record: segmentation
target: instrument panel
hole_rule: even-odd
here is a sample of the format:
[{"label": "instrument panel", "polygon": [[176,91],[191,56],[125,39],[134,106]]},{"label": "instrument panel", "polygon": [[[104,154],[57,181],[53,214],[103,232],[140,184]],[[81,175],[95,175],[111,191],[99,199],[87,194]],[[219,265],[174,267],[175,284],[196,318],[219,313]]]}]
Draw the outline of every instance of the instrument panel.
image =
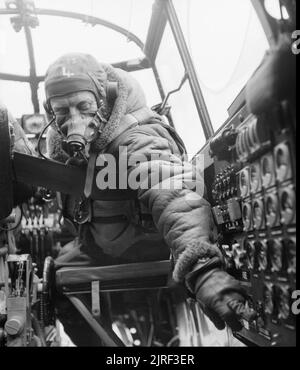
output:
[{"label": "instrument panel", "polygon": [[243,321],[244,329],[234,335],[248,345],[271,346],[294,346],[296,341],[296,317],[292,312],[292,294],[296,289],[296,174],[295,151],[295,117],[288,101],[284,101],[270,111],[257,116],[251,113],[246,106],[242,107],[227,123],[220,134],[213,138],[203,151],[207,161],[213,161],[206,169],[206,179],[207,187],[214,217],[219,233],[219,245],[225,259],[228,272],[237,278],[245,288],[250,298],[249,305],[257,311],[257,318],[252,322]]}]

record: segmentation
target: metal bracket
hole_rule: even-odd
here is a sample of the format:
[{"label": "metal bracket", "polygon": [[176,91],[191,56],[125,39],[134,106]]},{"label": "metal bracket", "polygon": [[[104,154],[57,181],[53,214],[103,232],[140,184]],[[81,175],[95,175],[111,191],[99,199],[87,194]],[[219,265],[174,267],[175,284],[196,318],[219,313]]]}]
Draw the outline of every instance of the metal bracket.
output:
[{"label": "metal bracket", "polygon": [[94,331],[99,337],[101,340],[104,346],[115,347],[124,347],[124,344],[111,329],[111,331],[104,329],[102,325],[92,316],[90,312],[80,299],[72,295],[66,295],[66,296],[71,302]]},{"label": "metal bracket", "polygon": [[95,318],[99,318],[101,314],[100,305],[100,282],[98,281],[92,281],[91,284],[91,295],[92,309],[92,313]]}]

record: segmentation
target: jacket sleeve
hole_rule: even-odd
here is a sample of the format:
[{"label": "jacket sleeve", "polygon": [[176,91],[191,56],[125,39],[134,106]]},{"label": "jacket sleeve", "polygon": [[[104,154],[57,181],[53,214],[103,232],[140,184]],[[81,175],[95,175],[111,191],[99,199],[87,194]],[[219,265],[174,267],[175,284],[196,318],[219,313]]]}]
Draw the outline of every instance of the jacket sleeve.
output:
[{"label": "jacket sleeve", "polygon": [[138,198],[151,212],[155,224],[169,246],[175,262],[173,274],[173,279],[178,282],[183,281],[186,275],[200,259],[212,258],[216,256],[221,258],[221,253],[214,243],[215,233],[215,228],[211,212],[210,204],[203,198],[204,188],[204,182],[199,170],[194,166],[180,157],[179,153],[175,151],[168,138],[149,134],[140,128],[127,135],[126,141],[122,145],[126,146],[127,150],[129,169],[128,181],[130,186],[130,177],[140,176],[141,184],[138,190]]},{"label": "jacket sleeve", "polygon": [[13,150],[21,153],[35,156],[37,154],[36,153],[33,147],[27,138],[21,126],[17,121],[11,114],[12,113],[8,112],[8,116],[9,124],[13,129]]}]

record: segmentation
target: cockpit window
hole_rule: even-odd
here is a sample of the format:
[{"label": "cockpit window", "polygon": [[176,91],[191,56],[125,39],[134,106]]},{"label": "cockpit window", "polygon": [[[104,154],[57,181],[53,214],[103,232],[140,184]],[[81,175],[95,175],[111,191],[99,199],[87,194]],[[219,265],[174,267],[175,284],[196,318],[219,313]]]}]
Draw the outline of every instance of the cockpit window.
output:
[{"label": "cockpit window", "polygon": [[138,70],[140,71],[131,72],[134,78],[139,82],[142,87],[144,87],[144,91],[146,98],[147,104],[151,107],[160,103],[161,99],[156,81],[153,72],[151,68],[147,68],[149,69]]},{"label": "cockpit window", "polygon": [[[181,89],[169,97],[168,104],[171,108],[172,118],[176,129],[182,138],[186,145],[189,156],[190,157],[197,153],[200,148],[204,145],[206,140],[196,107],[189,83],[189,81],[186,81]],[[165,30],[156,59],[156,64],[158,71],[165,93],[177,89],[184,75],[185,71],[176,43],[169,24],[167,24]]]},{"label": "cockpit window", "polygon": [[[153,0],[78,0],[74,1],[66,0],[34,0],[38,21],[38,26],[30,29],[32,37],[36,74],[41,81],[50,63],[63,54],[70,52],[78,52],[89,53],[94,56],[100,61],[110,63],[117,63],[133,59],[139,59],[144,57],[142,49],[146,39],[152,12]],[[31,101],[31,93],[29,87],[30,64],[25,35],[23,28],[17,32],[13,27],[11,20],[17,14],[5,14],[6,8],[8,3],[12,13],[14,9],[14,3],[0,0],[0,8],[5,11],[0,15],[0,72],[6,76],[0,80],[0,98],[9,108],[15,116],[33,112],[33,106],[26,103]],[[81,19],[77,19],[66,17],[76,13],[99,18],[103,20],[108,24],[112,23],[117,28],[113,29],[97,24],[90,24]],[[155,81],[151,70],[140,74],[143,80],[149,81],[150,89]],[[26,92],[26,97],[16,102],[14,92],[17,86],[22,86],[21,90]],[[157,104],[159,101],[157,85],[154,92],[146,95],[150,95],[149,104]],[[43,85],[40,81],[38,91],[40,111],[44,111],[42,107],[43,97]],[[28,83],[6,82],[10,75],[19,76]],[[133,34],[139,42],[139,46],[129,38],[129,33]],[[117,32],[118,28],[122,28],[124,33]],[[65,13],[58,15],[58,11]]]},{"label": "cockpit window", "polygon": [[250,0],[207,0],[173,0],[174,5],[191,54],[193,59],[207,107],[209,112],[213,127],[215,131],[223,124],[228,117],[227,110],[260,63],[269,45],[268,41],[254,8]]},{"label": "cockpit window", "polygon": [[[50,63],[63,54],[71,52],[79,52],[88,53],[94,56],[99,60],[103,62],[112,63],[138,58],[143,56],[142,52],[136,44],[127,40],[125,35],[119,33],[100,25],[94,26],[80,22],[79,20],[60,17],[46,16],[39,16],[40,25],[35,29],[32,30],[32,36],[36,55],[38,56],[36,62],[37,74],[41,75],[45,74],[47,68]],[[60,35],[53,40],[53,35],[50,30],[55,26],[55,35]]]},{"label": "cockpit window", "polygon": [[[15,32],[11,25],[9,17],[0,14],[0,72],[21,75],[29,75],[29,69],[28,54],[24,32]],[[2,8],[1,3],[0,4],[0,8]],[[19,61],[22,60],[22,63]]]},{"label": "cockpit window", "polygon": [[53,9],[65,11],[85,14],[98,17],[115,24],[128,30],[136,35],[145,43],[149,25],[153,0],[104,0],[74,0],[76,1],[68,0],[34,0],[36,8]]},{"label": "cockpit window", "polygon": [[28,112],[32,114],[32,110],[31,93],[29,83],[10,81],[0,81],[0,101],[8,107],[14,107],[10,110],[16,118],[20,118],[23,114]]}]

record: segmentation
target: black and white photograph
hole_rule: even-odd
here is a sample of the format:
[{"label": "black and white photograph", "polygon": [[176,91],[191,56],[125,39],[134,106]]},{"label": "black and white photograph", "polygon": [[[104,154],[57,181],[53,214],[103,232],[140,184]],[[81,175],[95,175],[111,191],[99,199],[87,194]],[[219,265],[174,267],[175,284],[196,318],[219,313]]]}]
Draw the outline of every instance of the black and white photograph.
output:
[{"label": "black and white photograph", "polygon": [[[300,294],[296,281],[296,63],[300,49],[300,33],[296,24],[296,0],[0,0],[0,356],[11,347],[47,347],[46,352],[60,347],[103,347],[101,367],[121,366],[132,368],[170,366],[200,367],[201,347],[296,347],[297,318],[300,312]],[[130,354],[118,350],[127,346]]]}]

